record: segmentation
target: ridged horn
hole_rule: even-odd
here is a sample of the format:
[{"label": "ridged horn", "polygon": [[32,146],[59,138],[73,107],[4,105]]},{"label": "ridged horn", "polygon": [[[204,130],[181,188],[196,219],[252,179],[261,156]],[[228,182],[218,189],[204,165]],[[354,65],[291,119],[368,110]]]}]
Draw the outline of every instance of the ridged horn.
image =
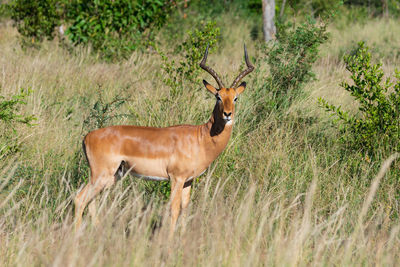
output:
[{"label": "ridged horn", "polygon": [[207,45],[204,56],[200,64],[200,67],[206,71],[213,76],[217,83],[220,89],[225,87],[222,82],[222,81],[214,70],[208,66],[206,66],[207,57],[208,55],[208,51],[209,45]]},{"label": "ridged horn", "polygon": [[241,80],[247,75],[254,70],[254,67],[249,60],[247,52],[246,46],[244,43],[244,52],[245,60],[247,67],[247,69],[241,72],[233,82],[231,86],[231,88],[236,88]]}]

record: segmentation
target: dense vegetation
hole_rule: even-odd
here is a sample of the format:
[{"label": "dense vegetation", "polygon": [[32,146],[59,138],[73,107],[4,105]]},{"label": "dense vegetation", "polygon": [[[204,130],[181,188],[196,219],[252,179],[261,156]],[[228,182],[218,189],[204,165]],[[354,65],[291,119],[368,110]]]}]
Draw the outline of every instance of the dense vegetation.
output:
[{"label": "dense vegetation", "polygon": [[[0,246],[0,264],[5,265],[253,265],[363,264],[394,265],[400,260],[399,240],[400,191],[399,152],[399,74],[396,68],[399,64],[400,28],[397,17],[399,10],[398,1],[344,1],[343,6],[332,0],[315,0],[277,1],[277,39],[269,44],[262,43],[260,1],[189,1],[187,8],[181,1],[105,1],[52,0],[34,1],[16,0],[3,2],[0,11]],[[202,78],[211,79],[198,65],[206,45],[210,44],[209,63],[228,84],[244,68],[243,49],[244,41],[256,70],[244,79],[249,84],[238,102],[233,136],[224,152],[195,183],[188,212],[180,220],[174,242],[167,242],[169,184],[137,180],[128,176],[101,196],[100,214],[101,224],[98,228],[92,226],[87,215],[84,228],[74,234],[72,200],[80,186],[88,181],[88,167],[81,149],[81,139],[90,130],[114,124],[130,124],[162,127],[170,125],[203,123],[209,118],[215,100],[209,96],[201,83]],[[55,28],[65,25],[65,35],[58,35]]]}]

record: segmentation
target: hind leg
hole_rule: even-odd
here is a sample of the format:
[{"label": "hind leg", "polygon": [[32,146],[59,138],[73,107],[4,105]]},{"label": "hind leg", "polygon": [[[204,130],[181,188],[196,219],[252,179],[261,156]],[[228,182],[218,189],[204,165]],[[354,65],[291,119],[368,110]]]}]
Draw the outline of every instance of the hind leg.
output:
[{"label": "hind leg", "polygon": [[115,179],[114,175],[117,169],[118,169],[119,163],[114,164],[114,166],[105,171],[103,171],[102,175],[96,175],[96,172],[92,171],[91,179],[89,183],[79,192],[75,198],[75,229],[78,230],[81,224],[82,215],[86,206],[90,203],[89,208],[89,212],[96,225],[97,220],[96,215],[97,211],[96,210],[96,201],[94,198],[106,187],[111,187],[115,183]]},{"label": "hind leg", "polygon": [[94,197],[92,201],[90,202],[88,206],[88,210],[92,220],[92,223],[96,228],[99,224],[99,222],[97,214],[97,197]]},{"label": "hind leg", "polygon": [[93,184],[89,182],[79,193],[75,198],[74,203],[75,201],[75,230],[78,230],[81,224],[82,216],[86,205],[104,188],[99,185]]},{"label": "hind leg", "polygon": [[[88,206],[88,210],[92,221],[92,223],[96,228],[99,224],[99,221],[97,211],[97,206],[99,198],[100,197],[96,196],[89,202]],[[106,183],[103,185],[103,189],[108,189],[111,187],[116,183],[117,179],[115,175],[114,175],[112,176],[111,176],[106,179]]]},{"label": "hind leg", "polygon": [[190,200],[190,196],[192,181],[188,182],[185,182],[182,192],[182,200],[181,204],[182,208],[182,212],[184,212],[186,209],[188,205]]}]

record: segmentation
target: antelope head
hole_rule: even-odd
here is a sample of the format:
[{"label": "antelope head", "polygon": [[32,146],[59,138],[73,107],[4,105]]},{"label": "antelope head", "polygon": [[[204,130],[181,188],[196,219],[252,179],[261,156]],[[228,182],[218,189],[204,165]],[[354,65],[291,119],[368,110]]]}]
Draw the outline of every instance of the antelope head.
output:
[{"label": "antelope head", "polygon": [[232,124],[234,116],[234,112],[235,104],[239,95],[244,91],[246,87],[246,83],[242,82],[239,86],[239,82],[248,74],[254,70],[254,66],[250,63],[245,44],[244,47],[244,53],[247,69],[241,72],[235,79],[230,87],[225,87],[220,78],[217,74],[213,69],[206,65],[206,62],[208,54],[208,46],[207,46],[203,59],[200,64],[200,67],[208,72],[216,81],[219,87],[218,89],[211,85],[207,81],[203,80],[203,82],[208,91],[213,94],[216,98],[216,103],[213,114],[215,120],[222,120],[223,123],[228,125]]}]

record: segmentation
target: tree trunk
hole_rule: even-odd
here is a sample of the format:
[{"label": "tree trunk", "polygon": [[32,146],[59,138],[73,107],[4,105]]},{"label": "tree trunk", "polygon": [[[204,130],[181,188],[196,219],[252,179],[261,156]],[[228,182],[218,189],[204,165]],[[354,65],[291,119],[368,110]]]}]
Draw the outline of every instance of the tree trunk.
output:
[{"label": "tree trunk", "polygon": [[388,0],[382,0],[382,10],[383,16],[384,18],[388,18],[389,16],[388,4]]},{"label": "tree trunk", "polygon": [[265,43],[273,39],[275,35],[275,31],[276,31],[274,23],[275,9],[275,0],[262,0],[263,18],[263,30]]}]

